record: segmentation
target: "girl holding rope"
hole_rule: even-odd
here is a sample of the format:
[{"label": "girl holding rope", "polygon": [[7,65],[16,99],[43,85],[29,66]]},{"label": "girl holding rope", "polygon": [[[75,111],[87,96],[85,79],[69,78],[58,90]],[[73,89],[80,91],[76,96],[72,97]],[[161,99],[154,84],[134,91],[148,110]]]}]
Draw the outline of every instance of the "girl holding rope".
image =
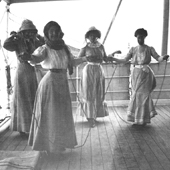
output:
[{"label": "girl holding rope", "polygon": [[67,148],[74,148],[77,144],[75,129],[73,119],[71,101],[70,93],[68,84],[67,71],[69,69],[69,74],[73,74],[73,66],[77,66],[77,65],[87,61],[87,57],[85,56],[81,58],[74,58],[63,39],[64,34],[59,24],[54,21],[50,21],[45,25],[44,30],[45,44],[34,51],[32,58],[31,63],[41,63],[42,67],[49,70],[40,82],[37,91],[34,105],[32,121],[28,143],[35,150],[46,151],[51,154],[55,154],[59,153],[63,151]]},{"label": "girl holding rope", "polygon": [[[100,43],[98,39],[100,39],[101,35],[100,31],[94,27],[90,27],[88,31],[86,32],[85,37],[86,42],[87,42],[86,46],[81,49],[79,54],[78,57],[80,58],[86,55],[91,56],[91,60],[88,61],[88,62],[83,69],[82,74],[82,78],[80,96],[80,104],[78,108],[78,113],[79,111],[81,115],[85,115],[90,125],[90,127],[95,127],[96,118],[99,117],[103,117],[108,116],[108,111],[107,106],[105,101],[105,80],[104,71],[101,65],[102,61],[109,62],[110,57],[107,57],[104,46]],[[115,53],[120,53],[120,51],[113,52],[113,56]],[[86,41],[89,40],[88,42]]]},{"label": "girl holding rope", "polygon": [[113,61],[117,63],[125,63],[129,61],[130,60],[134,67],[133,68],[131,79],[132,89],[132,96],[129,104],[127,110],[127,120],[131,122],[135,125],[145,125],[150,122],[151,118],[157,115],[151,96],[151,92],[153,91],[156,86],[156,80],[153,72],[149,66],[149,64],[151,61],[151,56],[159,62],[161,62],[168,59],[169,55],[166,55],[162,56],[158,55],[154,48],[145,44],[145,39],[148,34],[146,29],[141,28],[136,30],[134,35],[137,39],[139,45],[135,47],[132,47],[127,55],[124,59],[118,59],[113,57]]}]

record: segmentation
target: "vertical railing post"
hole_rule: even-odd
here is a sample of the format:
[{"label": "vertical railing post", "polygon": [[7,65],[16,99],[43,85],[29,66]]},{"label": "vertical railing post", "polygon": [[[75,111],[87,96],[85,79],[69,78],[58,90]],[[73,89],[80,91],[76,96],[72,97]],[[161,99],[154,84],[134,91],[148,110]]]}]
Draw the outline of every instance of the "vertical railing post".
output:
[{"label": "vertical railing post", "polygon": [[162,42],[162,50],[161,55],[163,55],[167,54],[168,50],[167,47],[168,49],[168,36],[169,22],[169,0],[164,0],[163,15],[163,27]]},{"label": "vertical railing post", "polygon": [[[10,97],[12,85],[11,84],[11,79],[10,70],[10,66],[8,62],[8,51],[6,51],[6,53],[4,57],[5,57],[6,66],[5,68],[7,83],[7,103],[8,101],[7,105],[7,109],[10,109]],[[6,5],[7,19],[6,34],[6,38],[8,38],[9,34],[9,16],[10,8],[10,4],[8,4]]]}]

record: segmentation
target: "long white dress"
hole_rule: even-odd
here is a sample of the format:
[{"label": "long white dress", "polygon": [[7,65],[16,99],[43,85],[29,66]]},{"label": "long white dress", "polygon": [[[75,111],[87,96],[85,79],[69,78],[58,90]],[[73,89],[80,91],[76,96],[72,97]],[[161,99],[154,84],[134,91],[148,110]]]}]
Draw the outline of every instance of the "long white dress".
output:
[{"label": "long white dress", "polygon": [[57,72],[53,71],[48,71],[40,82],[36,95],[34,106],[32,121],[28,143],[28,144],[32,146],[33,150],[43,150],[51,152],[57,152],[61,147],[68,148],[72,148],[77,145],[76,135],[75,130],[72,112],[71,100],[70,95],[67,76],[68,56],[64,49],[60,50],[55,50],[51,49],[46,45],[38,48],[34,53],[37,59],[39,57],[45,59],[42,63],[42,67],[46,69],[60,69],[62,70]]}]

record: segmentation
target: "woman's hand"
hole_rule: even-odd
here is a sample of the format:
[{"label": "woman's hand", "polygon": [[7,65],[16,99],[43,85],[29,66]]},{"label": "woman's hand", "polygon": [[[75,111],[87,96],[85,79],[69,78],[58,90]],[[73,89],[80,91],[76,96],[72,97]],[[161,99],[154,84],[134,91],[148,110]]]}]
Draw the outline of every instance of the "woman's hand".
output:
[{"label": "woman's hand", "polygon": [[91,62],[92,58],[92,56],[86,56],[86,60],[89,62]]},{"label": "woman's hand", "polygon": [[115,61],[114,56],[116,54],[121,54],[121,52],[122,51],[118,50],[109,55],[108,56],[106,60],[106,62],[111,62]]},{"label": "woman's hand", "polygon": [[121,54],[121,52],[122,51],[118,50],[114,52],[113,51],[112,56],[114,56],[116,54]]},{"label": "woman's hand", "polygon": [[92,56],[86,56],[87,61],[90,62],[102,62],[102,58],[98,57],[100,56],[94,55],[90,55]]},{"label": "woman's hand", "polygon": [[31,59],[31,55],[30,54],[26,52],[21,52],[23,53],[19,54],[19,56],[18,56],[20,60],[25,61],[30,61]]},{"label": "woman's hand", "polygon": [[165,55],[162,57],[164,58],[162,59],[167,61],[169,57],[169,55]]},{"label": "woman's hand", "polygon": [[114,58],[112,54],[108,55],[108,56],[105,60],[105,62],[113,62],[114,60]]}]

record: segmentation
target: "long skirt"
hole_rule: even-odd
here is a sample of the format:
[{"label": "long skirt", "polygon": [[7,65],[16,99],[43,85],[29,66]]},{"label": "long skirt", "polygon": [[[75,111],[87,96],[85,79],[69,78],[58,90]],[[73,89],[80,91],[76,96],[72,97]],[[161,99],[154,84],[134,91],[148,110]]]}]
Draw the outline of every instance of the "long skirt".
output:
[{"label": "long skirt", "polygon": [[26,62],[21,62],[23,63],[18,63],[18,64],[14,81],[14,90],[12,98],[10,110],[11,112],[11,129],[15,131],[24,132],[29,133],[33,111],[34,102],[36,91],[38,86],[37,84],[37,80],[35,72],[34,67],[29,64]]},{"label": "long skirt", "polygon": [[43,77],[47,72],[48,70],[43,68],[43,67],[39,64],[34,66],[37,79],[38,85],[39,83]]},{"label": "long skirt", "polygon": [[138,124],[150,123],[151,118],[158,114],[157,113],[155,110],[155,108],[151,97],[151,93],[156,86],[156,80],[154,75],[151,69],[147,66],[145,69],[139,68],[134,68],[134,70],[132,72],[131,83],[132,81],[132,95],[127,111],[128,115],[127,116],[127,120],[135,123]]},{"label": "long skirt", "polygon": [[85,115],[87,119],[94,118],[92,119],[96,119],[98,117],[103,117],[108,116],[108,110],[106,102],[104,101],[105,97],[105,78],[103,69],[101,65],[99,64],[91,64],[91,63],[84,66],[82,73],[81,89],[80,94],[80,102],[78,107],[78,111],[82,116]]},{"label": "long skirt", "polygon": [[36,95],[33,113],[32,121],[28,143],[34,150],[53,152],[55,153],[61,149],[59,148],[72,148],[77,145],[76,135],[75,130],[72,112],[71,99],[69,89],[67,76],[66,72],[62,73],[57,73],[48,71],[42,79],[38,87]]}]

